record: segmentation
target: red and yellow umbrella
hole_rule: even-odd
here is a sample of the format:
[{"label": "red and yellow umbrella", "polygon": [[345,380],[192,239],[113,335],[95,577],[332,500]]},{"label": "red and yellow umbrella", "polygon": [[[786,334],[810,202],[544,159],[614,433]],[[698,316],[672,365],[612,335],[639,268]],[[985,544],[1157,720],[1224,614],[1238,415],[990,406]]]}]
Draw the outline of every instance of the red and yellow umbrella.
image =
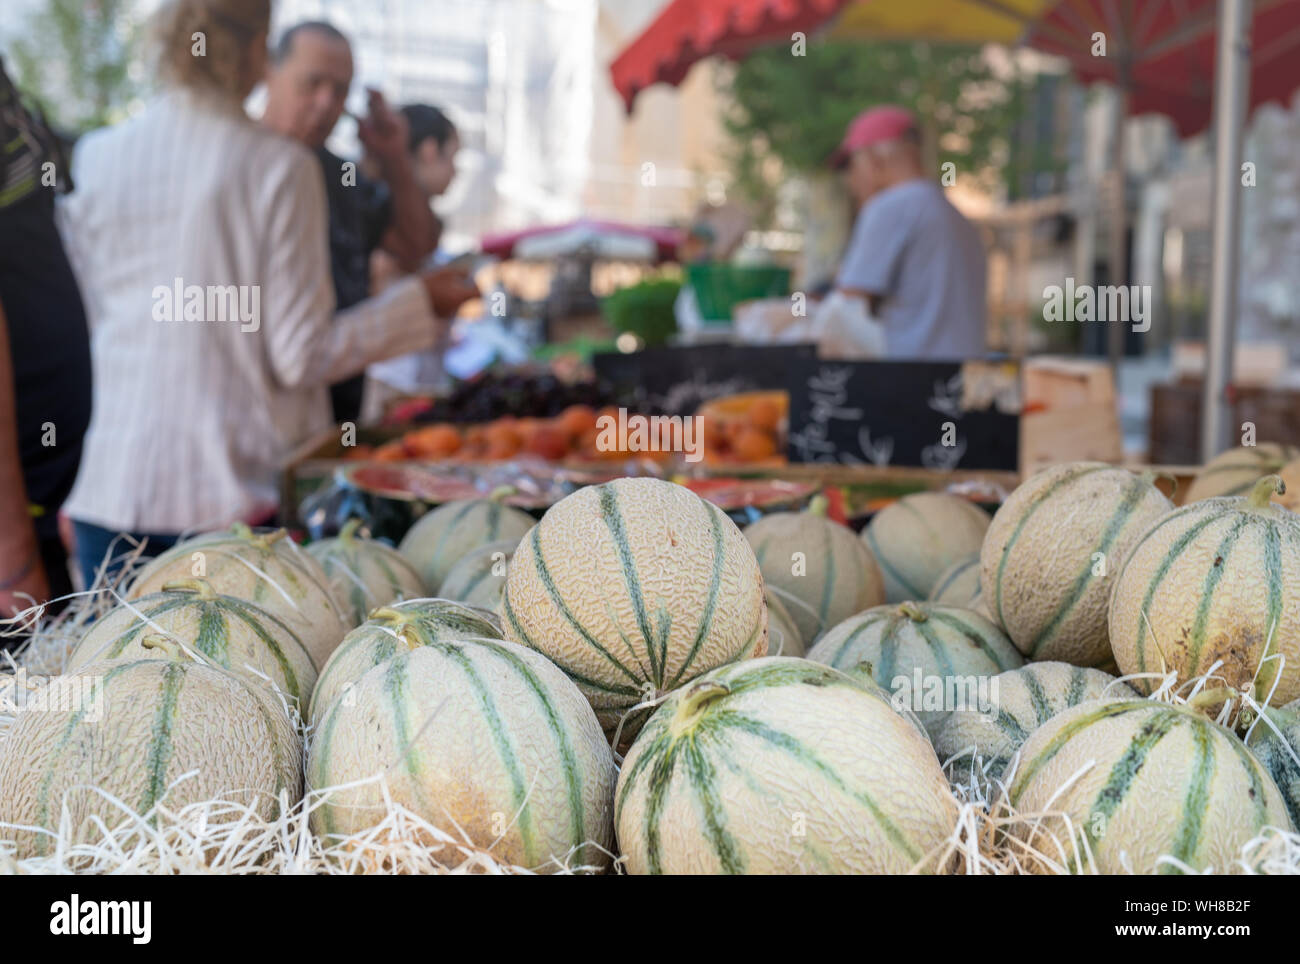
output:
[{"label": "red and yellow umbrella", "polygon": [[[1111,81],[1127,91],[1129,114],[1156,112],[1171,118],[1183,136],[1203,129],[1210,123],[1215,55],[1216,0],[671,0],[650,25],[611,65],[612,80],[630,111],[638,92],[655,83],[679,84],[694,63],[713,54],[737,58],[758,46],[790,42],[792,33],[818,31],[827,38],[1025,45],[1069,60],[1078,76],[1085,81]],[[1271,101],[1284,102],[1300,84],[1300,3],[1295,0],[1255,0],[1249,106]]]}]

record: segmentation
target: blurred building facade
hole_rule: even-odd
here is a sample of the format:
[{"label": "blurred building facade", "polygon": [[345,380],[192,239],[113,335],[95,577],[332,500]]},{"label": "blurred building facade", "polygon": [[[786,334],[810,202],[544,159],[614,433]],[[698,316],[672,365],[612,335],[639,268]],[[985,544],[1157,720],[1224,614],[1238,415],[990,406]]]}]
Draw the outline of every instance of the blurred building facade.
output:
[{"label": "blurred building facade", "polygon": [[[393,103],[426,102],[446,108],[463,136],[457,179],[438,206],[449,222],[449,245],[467,245],[484,233],[587,216],[650,223],[685,220],[703,197],[723,191],[720,124],[711,68],[696,72],[681,91],[653,90],[640,99],[630,120],[609,81],[608,62],[659,10],[657,0],[282,0],[275,5],[275,31],[304,19],[328,19],[352,38],[357,72],[350,107],[364,111],[364,85],[377,86]],[[357,151],[353,124],[342,121],[334,143],[346,155]]]}]

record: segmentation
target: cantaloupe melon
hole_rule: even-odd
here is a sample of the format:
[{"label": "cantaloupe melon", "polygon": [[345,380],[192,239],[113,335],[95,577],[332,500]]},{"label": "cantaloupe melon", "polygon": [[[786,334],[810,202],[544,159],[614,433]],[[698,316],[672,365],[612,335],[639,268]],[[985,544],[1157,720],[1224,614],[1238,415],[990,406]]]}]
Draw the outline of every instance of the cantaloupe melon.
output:
[{"label": "cantaloupe melon", "polygon": [[885,591],[880,569],[865,545],[848,528],[825,517],[826,499],[817,495],[805,512],[772,513],[745,527],[744,534],[756,555],[765,581],[780,590],[781,599],[800,632],[805,649],[823,632],[852,614],[885,602]]},{"label": "cantaloupe melon", "polygon": [[444,598],[453,599],[472,605],[494,610],[498,607],[504,592],[506,574],[517,544],[517,540],[500,540],[485,545],[467,554],[452,567],[444,581],[440,592]]},{"label": "cantaloupe melon", "polygon": [[423,598],[427,594],[420,576],[413,567],[399,552],[381,542],[355,535],[362,520],[352,519],[345,524],[337,537],[311,543],[306,549],[321,565],[328,577],[336,598],[347,605],[354,625],[360,625],[375,608],[403,599]]},{"label": "cantaloupe melon", "polygon": [[1292,828],[1282,796],[1271,778],[1235,735],[1188,708],[1147,700],[1087,702],[1058,714],[1033,733],[1022,747],[1020,761],[1009,788],[1009,801],[1021,814],[1062,813],[1071,818],[1075,847],[1062,819],[1047,817],[1038,825],[1029,820],[1013,823],[1013,832],[1044,855],[1029,864],[1033,871],[1069,870],[1107,874],[1178,872],[1180,863],[1197,871],[1238,872],[1243,846],[1265,827]]},{"label": "cantaloupe melon", "polygon": [[[239,802],[269,820],[279,815],[278,795],[284,790],[291,806],[301,798],[301,746],[281,703],[270,693],[237,674],[177,657],[169,659],[111,660],[92,664],[50,683],[61,688],[61,698],[19,710],[0,758],[0,823],[56,831],[66,807],[71,843],[99,841],[100,832],[92,820],[100,818],[110,830],[128,821],[123,812],[96,789],[106,792],[144,816],[159,802],[173,812],[191,803],[218,799]],[[5,827],[0,834],[16,843],[18,858],[51,853],[54,841],[47,833]],[[154,636],[158,646],[175,646]]]},{"label": "cantaloupe melon", "polygon": [[69,655],[66,672],[74,672],[93,662],[109,659],[173,658],[169,650],[145,643],[146,638],[159,633],[175,642],[184,655],[246,675],[250,680],[272,684],[297,704],[304,713],[318,674],[308,652],[292,629],[272,613],[236,597],[217,594],[205,580],[188,579],[165,584],[161,592],[126,602],[95,621]]},{"label": "cantaloupe melon", "polygon": [[1254,483],[1262,476],[1277,473],[1289,462],[1300,458],[1300,447],[1266,442],[1251,446],[1243,446],[1227,450],[1210,460],[1196,476],[1182,501],[1186,504],[1218,496],[1243,496],[1249,493]]},{"label": "cantaloupe melon", "polygon": [[1081,703],[1106,698],[1133,700],[1138,694],[1106,672],[1058,662],[1029,663],[997,675],[990,684],[990,690],[996,690],[996,704],[988,714],[975,708],[955,710],[935,731],[934,745],[942,761],[964,754],[977,757],[990,776],[997,777],[1032,732],[1057,714]]},{"label": "cantaloupe melon", "polygon": [[[1300,696],[1300,519],[1298,515],[1267,501],[1279,483],[1275,475],[1259,481],[1249,497],[1221,497],[1192,502],[1158,520],[1144,532],[1118,575],[1109,610],[1110,639],[1123,674],[1176,672],[1183,681],[1209,672],[1214,663],[1221,661],[1209,686],[1252,687],[1256,701],[1280,705]],[[1148,693],[1158,680],[1138,679],[1133,686]]]},{"label": "cantaloupe melon", "polygon": [[457,500],[445,503],[422,517],[407,533],[399,545],[399,550],[420,574],[428,591],[436,595],[441,593],[441,584],[456,563],[470,552],[488,543],[507,539],[520,540],[532,527],[536,521],[522,510],[502,504],[503,495],[499,492],[492,497],[483,499]]},{"label": "cantaloupe melon", "polygon": [[955,562],[941,573],[930,593],[928,601],[944,603],[973,609],[981,598],[979,554],[978,551]]},{"label": "cantaloupe melon", "polygon": [[907,495],[876,513],[861,535],[880,567],[883,576],[887,602],[926,600],[940,578],[951,565],[980,550],[990,519],[988,514],[968,500],[944,493],[922,492]]},{"label": "cantaloupe melon", "polygon": [[241,524],[226,532],[208,533],[179,543],[144,566],[135,576],[127,598],[136,599],[160,591],[165,584],[188,578],[201,578],[208,582],[215,592],[244,599],[274,614],[292,628],[307,649],[316,665],[321,667],[352,625],[343,606],[335,597],[323,568],[310,554],[287,537],[286,529],[258,533]]},{"label": "cantaloupe melon", "polygon": [[1111,658],[1105,613],[1110,590],[1127,554],[1148,525],[1174,508],[1148,476],[1140,476],[1102,463],[1084,462],[1058,465],[1034,475],[1017,488],[996,513],[981,552],[982,601],[1021,652],[1033,660],[1066,662],[1083,666],[1099,666]]},{"label": "cantaloupe melon", "polygon": [[865,661],[871,664],[873,678],[902,704],[910,707],[931,734],[956,707],[984,707],[990,700],[988,680],[1005,670],[1021,666],[1022,656],[996,626],[971,610],[929,602],[880,605],[846,620],[828,631],[808,653],[808,658],[846,671]]},{"label": "cantaloupe melon", "polygon": [[[541,654],[509,642],[484,640],[439,642],[407,650],[366,673],[355,686],[355,700],[335,700],[310,746],[309,784],[316,790],[385,774],[392,799],[450,833],[465,837],[500,861],[545,871],[571,866],[607,866],[612,845],[612,795],[616,774],[612,753],[590,706],[571,681]],[[384,816],[383,791],[377,782],[330,792],[311,818],[312,828],[326,840],[371,828]]]},{"label": "cantaloupe melon", "polygon": [[[569,675],[591,702],[603,726],[612,733],[626,712],[641,702],[657,698],[720,664],[761,655],[767,651],[767,610],[763,596],[763,579],[753,553],[734,523],[721,510],[680,485],[649,478],[626,478],[580,489],[556,503],[518,548],[509,568],[501,612],[507,637],[541,651]],[[643,709],[628,718],[621,735],[629,739],[649,712]]]},{"label": "cantaloupe melon", "polygon": [[1273,779],[1282,794],[1294,826],[1300,827],[1300,699],[1278,708],[1262,707],[1262,713],[1266,718],[1255,721],[1246,738],[1248,748]]},{"label": "cantaloupe melon", "polygon": [[772,585],[766,585],[764,594],[768,609],[768,649],[766,655],[798,657],[804,656],[805,650],[801,634],[781,599],[773,590]]},{"label": "cantaloupe melon", "polygon": [[311,719],[317,723],[333,701],[372,668],[409,649],[444,642],[482,637],[501,638],[500,625],[490,614],[453,601],[435,598],[402,601],[374,611],[370,619],[348,634],[322,670],[311,705]]},{"label": "cantaloupe melon", "polygon": [[942,872],[950,868],[938,858],[957,821],[956,806],[933,750],[920,732],[896,714],[878,694],[837,670],[799,658],[767,657],[721,667],[672,694],[644,727],[621,766],[615,800],[616,836],[632,874],[749,874]]}]

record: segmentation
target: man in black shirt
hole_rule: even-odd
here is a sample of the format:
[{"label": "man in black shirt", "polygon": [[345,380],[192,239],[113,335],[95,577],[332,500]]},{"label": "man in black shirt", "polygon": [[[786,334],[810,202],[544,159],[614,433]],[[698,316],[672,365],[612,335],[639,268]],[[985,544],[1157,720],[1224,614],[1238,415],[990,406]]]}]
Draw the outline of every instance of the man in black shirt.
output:
[{"label": "man in black shirt", "polygon": [[[368,153],[378,161],[380,181],[370,180],[361,174],[356,163],[339,158],[324,146],[343,110],[354,72],[350,46],[345,36],[328,23],[309,21],[286,30],[274,51],[267,79],[267,103],[262,123],[314,150],[321,162],[329,206],[331,265],[338,309],[346,309],[370,295],[370,253],[381,248],[398,260],[406,271],[415,271],[436,247],[439,232],[435,217],[416,180],[407,149],[407,126],[402,114],[391,110],[377,91],[370,90],[368,117],[359,120],[359,136]],[[364,376],[359,375],[331,388],[335,421],[354,421],[359,417]]]},{"label": "man in black shirt", "polygon": [[46,125],[26,109],[0,63],[0,619],[29,606],[28,595],[40,602],[72,590],[64,548],[58,535],[58,512],[76,476],[91,409],[91,369],[87,326],[78,287],[55,226],[53,211],[55,189],[70,189],[61,147]]}]

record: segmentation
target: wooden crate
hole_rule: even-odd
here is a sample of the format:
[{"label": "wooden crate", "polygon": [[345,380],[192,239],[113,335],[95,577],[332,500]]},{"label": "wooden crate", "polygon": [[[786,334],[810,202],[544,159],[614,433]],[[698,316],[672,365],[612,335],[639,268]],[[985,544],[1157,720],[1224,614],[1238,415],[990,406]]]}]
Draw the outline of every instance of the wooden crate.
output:
[{"label": "wooden crate", "polygon": [[1056,463],[1086,460],[1118,463],[1124,458],[1113,375],[1108,363],[1084,359],[1042,357],[1027,359],[1023,366],[1024,406],[1020,424],[1020,473],[1024,478]]},{"label": "wooden crate", "polygon": [[[1151,412],[1148,431],[1148,460],[1154,464],[1195,465],[1201,463],[1201,384],[1196,381],[1183,381],[1174,384],[1153,386],[1151,390]],[[1232,411],[1233,434],[1239,436],[1244,422],[1254,423],[1256,441],[1300,444],[1300,390],[1259,387],[1241,387],[1236,390]]]}]

